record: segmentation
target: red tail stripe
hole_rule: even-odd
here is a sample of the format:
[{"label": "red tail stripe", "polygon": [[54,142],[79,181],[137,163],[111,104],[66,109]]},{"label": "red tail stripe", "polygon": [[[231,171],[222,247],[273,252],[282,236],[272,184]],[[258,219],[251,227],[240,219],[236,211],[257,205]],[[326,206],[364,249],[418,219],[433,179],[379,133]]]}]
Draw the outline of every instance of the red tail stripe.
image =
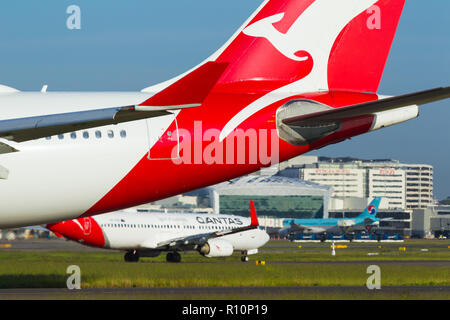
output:
[{"label": "red tail stripe", "polygon": [[176,82],[164,90],[158,93],[142,103],[141,106],[172,106],[192,104],[202,104],[229,64],[228,63],[208,62],[207,63],[198,68]]}]

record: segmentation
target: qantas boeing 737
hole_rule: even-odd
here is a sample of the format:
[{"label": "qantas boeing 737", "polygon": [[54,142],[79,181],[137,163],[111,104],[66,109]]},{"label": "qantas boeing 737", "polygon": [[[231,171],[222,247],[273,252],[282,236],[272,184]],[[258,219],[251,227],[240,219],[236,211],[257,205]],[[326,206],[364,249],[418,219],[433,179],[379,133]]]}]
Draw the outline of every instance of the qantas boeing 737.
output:
[{"label": "qantas boeing 737", "polygon": [[57,234],[86,245],[103,248],[125,250],[124,260],[128,262],[137,262],[140,257],[156,257],[163,251],[167,251],[166,260],[170,262],[181,262],[180,251],[195,250],[206,257],[224,257],[231,256],[234,251],[240,251],[242,255],[241,260],[244,262],[248,261],[248,255],[257,253],[259,248],[269,241],[269,235],[263,230],[258,228],[259,224],[253,202],[250,202],[250,219],[238,216],[197,214],[143,213],[117,212],[104,214],[94,217],[88,217],[47,225],[47,228]]},{"label": "qantas boeing 737", "polygon": [[418,117],[419,105],[450,97],[450,87],[440,88],[394,97],[380,96],[377,91],[405,0],[266,0],[223,47],[195,68],[173,79],[137,92],[93,93],[63,92],[22,92],[10,87],[0,85],[0,228],[48,223],[105,213],[161,199],[217,183],[256,171],[261,168],[349,138]]}]

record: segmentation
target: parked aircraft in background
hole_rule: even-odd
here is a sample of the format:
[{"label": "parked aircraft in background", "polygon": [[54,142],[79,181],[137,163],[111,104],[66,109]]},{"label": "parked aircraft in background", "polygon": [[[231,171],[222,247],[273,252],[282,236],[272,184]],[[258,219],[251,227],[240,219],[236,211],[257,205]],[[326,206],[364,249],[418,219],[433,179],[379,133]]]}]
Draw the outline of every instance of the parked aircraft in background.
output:
[{"label": "parked aircraft in background", "polygon": [[269,240],[268,234],[259,226],[253,202],[251,202],[250,219],[239,216],[227,215],[196,214],[144,213],[117,212],[56,223],[45,226],[57,235],[91,246],[112,249],[118,249],[127,251],[123,259],[128,262],[137,262],[140,257],[155,257],[164,251],[168,252],[166,258],[167,262],[181,262],[180,251],[195,250],[206,257],[224,257],[231,256],[234,251],[240,251],[242,255],[242,261],[248,261],[248,255],[256,254],[259,248]]},{"label": "parked aircraft in background", "polygon": [[137,92],[45,92],[21,92],[8,86],[0,86],[0,228],[50,223],[114,211],[154,201],[232,179],[319,148],[365,133],[418,117],[419,105],[447,98],[450,94],[449,87],[392,97],[376,94],[405,0],[266,0],[223,47],[195,68],[173,79]]},{"label": "parked aircraft in background", "polygon": [[289,236],[300,233],[320,233],[324,234],[329,233],[347,233],[352,231],[359,230],[372,226],[381,220],[377,216],[378,209],[381,201],[381,197],[375,197],[359,216],[351,219],[345,218],[308,219],[288,219],[284,220],[284,227],[280,232],[280,236]]}]

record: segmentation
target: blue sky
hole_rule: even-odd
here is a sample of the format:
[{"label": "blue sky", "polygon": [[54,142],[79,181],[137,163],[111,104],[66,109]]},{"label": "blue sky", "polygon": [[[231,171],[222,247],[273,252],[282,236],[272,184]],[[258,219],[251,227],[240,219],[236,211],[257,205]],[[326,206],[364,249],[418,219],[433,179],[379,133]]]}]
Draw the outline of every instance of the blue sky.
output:
[{"label": "blue sky", "polygon": [[[43,84],[49,84],[49,90],[83,91],[114,90],[134,91],[170,78],[194,66],[221,46],[259,5],[261,0],[185,0],[155,1],[133,0],[127,1],[85,0],[79,1],[17,0],[13,1],[2,1],[0,5],[0,27],[2,31],[0,45],[0,83],[12,86],[22,90],[40,90]],[[380,87],[380,94],[395,95],[436,87],[450,85],[450,20],[447,15],[450,10],[450,0],[433,0],[427,1],[407,0],[405,8]],[[450,100],[423,106],[419,118],[393,127],[354,138],[350,141],[327,147],[311,154],[330,156],[350,156],[362,158],[395,158],[404,162],[432,164],[435,168],[435,196],[440,199],[450,196]],[[66,8],[73,3],[81,8],[81,30],[69,30],[66,26],[67,15]]]}]

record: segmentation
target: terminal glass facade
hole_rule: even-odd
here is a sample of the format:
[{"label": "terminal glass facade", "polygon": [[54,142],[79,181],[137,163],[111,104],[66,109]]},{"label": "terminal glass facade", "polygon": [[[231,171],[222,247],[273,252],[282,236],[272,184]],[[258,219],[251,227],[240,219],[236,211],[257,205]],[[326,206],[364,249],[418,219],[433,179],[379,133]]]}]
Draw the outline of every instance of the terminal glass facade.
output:
[{"label": "terminal glass facade", "polygon": [[263,216],[281,218],[323,218],[323,210],[324,198],[321,196],[298,196],[294,195],[290,196],[263,196],[241,195],[219,195],[220,211],[221,214],[231,214],[249,217],[250,213],[250,200],[253,200],[255,204],[255,208],[258,216]]}]

